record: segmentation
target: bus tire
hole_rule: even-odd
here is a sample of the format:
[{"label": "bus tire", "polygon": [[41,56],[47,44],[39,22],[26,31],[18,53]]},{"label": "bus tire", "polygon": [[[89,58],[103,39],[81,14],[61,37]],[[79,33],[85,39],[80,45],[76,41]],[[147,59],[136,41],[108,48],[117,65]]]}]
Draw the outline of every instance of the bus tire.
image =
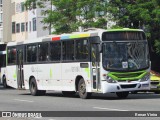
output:
[{"label": "bus tire", "polygon": [[30,91],[31,95],[36,96],[44,95],[46,92],[45,90],[38,90],[35,78],[31,78],[31,80],[29,86]]},{"label": "bus tire", "polygon": [[78,84],[78,87],[79,97],[83,99],[87,99],[91,97],[91,93],[87,92],[86,91],[86,86],[85,82],[83,78],[81,78]]},{"label": "bus tire", "polygon": [[129,92],[116,92],[116,95],[121,99],[127,98],[127,97],[129,94]]},{"label": "bus tire", "polygon": [[4,75],[2,79],[3,83],[3,87],[6,88],[10,87],[7,85],[6,78]]},{"label": "bus tire", "polygon": [[65,96],[72,96],[76,94],[76,92],[74,91],[62,91],[62,94]]}]

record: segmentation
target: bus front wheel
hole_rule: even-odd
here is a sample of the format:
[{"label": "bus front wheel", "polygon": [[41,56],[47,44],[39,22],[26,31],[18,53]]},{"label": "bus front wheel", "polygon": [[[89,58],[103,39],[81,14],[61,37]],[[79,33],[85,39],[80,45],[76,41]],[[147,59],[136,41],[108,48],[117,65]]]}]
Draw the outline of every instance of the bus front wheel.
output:
[{"label": "bus front wheel", "polygon": [[86,91],[86,86],[85,82],[83,78],[81,78],[78,84],[78,90],[80,98],[85,99],[87,99],[91,97],[91,93],[87,92]]},{"label": "bus front wheel", "polygon": [[35,78],[32,78],[30,82],[30,86],[29,86],[31,94],[31,95],[36,96],[43,95],[47,92],[44,90],[38,90]]},{"label": "bus front wheel", "polygon": [[116,95],[121,99],[127,98],[127,97],[129,94],[129,92],[116,92]]}]

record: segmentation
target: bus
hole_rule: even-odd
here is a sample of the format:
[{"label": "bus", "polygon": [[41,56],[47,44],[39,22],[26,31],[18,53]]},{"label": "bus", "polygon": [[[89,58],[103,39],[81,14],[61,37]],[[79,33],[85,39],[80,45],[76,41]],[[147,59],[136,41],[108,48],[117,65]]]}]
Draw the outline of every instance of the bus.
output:
[{"label": "bus", "polygon": [[148,45],[144,31],[139,29],[133,29],[125,28],[123,29],[112,29],[108,30],[98,29],[91,29],[87,31],[83,32],[77,32],[69,34],[53,35],[35,39],[36,40],[28,40],[20,42],[11,42],[7,44],[7,60],[6,68],[1,71],[2,72],[1,76],[3,81],[9,86],[20,89],[29,89],[32,96],[45,95],[46,91],[49,90],[61,91],[65,95],[73,95],[78,92],[79,98],[86,99],[91,97],[92,93],[116,93],[117,97],[121,98],[125,98],[129,95],[130,91],[142,90],[146,90],[150,89],[150,60],[149,56]]},{"label": "bus", "polygon": [[[1,74],[1,68],[6,67],[6,44],[4,42],[0,42],[0,76]],[[0,79],[0,84],[2,84],[1,77]]]}]

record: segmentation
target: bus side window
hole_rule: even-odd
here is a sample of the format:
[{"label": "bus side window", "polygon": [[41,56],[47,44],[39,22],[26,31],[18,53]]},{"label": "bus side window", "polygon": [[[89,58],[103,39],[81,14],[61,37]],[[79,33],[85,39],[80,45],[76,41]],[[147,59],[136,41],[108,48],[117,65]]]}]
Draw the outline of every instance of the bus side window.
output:
[{"label": "bus side window", "polygon": [[88,47],[88,40],[86,39],[79,39],[81,40],[76,40],[76,44],[75,47],[76,51],[74,52],[76,52],[75,56],[76,60],[86,60],[89,58],[89,54],[88,50],[89,52]]},{"label": "bus side window", "polygon": [[37,45],[28,45],[27,48],[27,62],[36,62],[37,60]]},{"label": "bus side window", "polygon": [[53,61],[60,61],[61,59],[61,42],[51,42],[50,45],[50,51],[49,49],[50,56],[50,60]]},{"label": "bus side window", "polygon": [[63,48],[62,46],[63,50],[63,55],[62,53],[63,57],[63,60],[74,60],[74,40],[70,40],[68,41],[64,41],[63,44]]},{"label": "bus side window", "polygon": [[38,61],[48,61],[49,59],[49,58],[48,55],[49,57],[48,50],[49,46],[48,43],[42,43],[38,45]]},{"label": "bus side window", "polygon": [[16,48],[14,47],[10,48],[8,48],[8,64],[16,64]]}]

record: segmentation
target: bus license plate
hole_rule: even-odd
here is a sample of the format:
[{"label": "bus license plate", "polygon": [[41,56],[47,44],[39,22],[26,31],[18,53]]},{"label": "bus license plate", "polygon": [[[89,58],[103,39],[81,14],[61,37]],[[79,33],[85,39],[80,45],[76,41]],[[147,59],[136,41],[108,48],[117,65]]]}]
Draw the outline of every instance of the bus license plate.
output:
[{"label": "bus license plate", "polygon": [[157,86],[155,86],[151,85],[151,88],[157,88]]}]

